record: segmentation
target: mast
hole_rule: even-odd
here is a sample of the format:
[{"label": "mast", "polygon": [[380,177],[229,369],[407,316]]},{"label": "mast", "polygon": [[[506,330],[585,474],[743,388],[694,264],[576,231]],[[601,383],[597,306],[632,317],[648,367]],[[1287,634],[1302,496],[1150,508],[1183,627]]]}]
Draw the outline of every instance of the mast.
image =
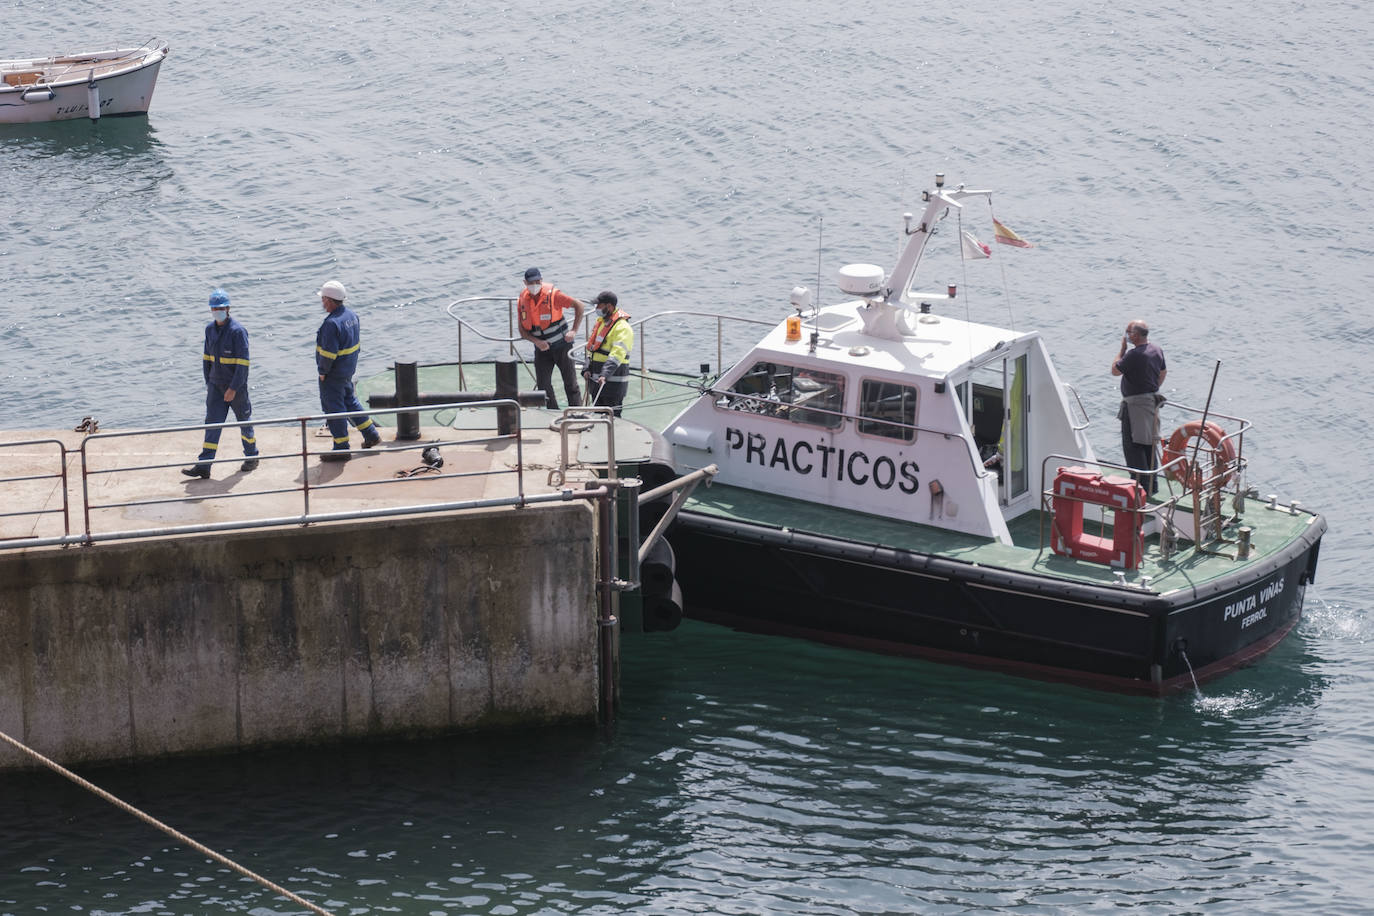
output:
[{"label": "mast", "polygon": [[910,238],[888,278],[884,293],[884,303],[898,309],[902,308],[902,300],[910,286],[927,244],[938,222],[946,217],[950,207],[962,209],[961,200],[969,197],[982,196],[990,200],[992,190],[970,190],[961,185],[950,192],[943,189],[944,173],[937,173],[935,191],[922,191],[922,198],[926,203],[920,223],[913,229],[911,214],[904,214],[905,224],[904,232]]}]

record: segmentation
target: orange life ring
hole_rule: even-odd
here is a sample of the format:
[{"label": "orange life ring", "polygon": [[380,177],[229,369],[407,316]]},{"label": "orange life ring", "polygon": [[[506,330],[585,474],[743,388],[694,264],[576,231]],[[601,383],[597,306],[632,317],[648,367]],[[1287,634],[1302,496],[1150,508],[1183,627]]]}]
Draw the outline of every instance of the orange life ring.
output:
[{"label": "orange life ring", "polygon": [[1197,437],[1205,441],[1212,455],[1213,476],[1220,475],[1217,485],[1221,486],[1232,480],[1237,455],[1235,445],[1220,426],[1209,421],[1205,425],[1199,420],[1192,420],[1177,428],[1163,448],[1163,464],[1167,465],[1181,457],[1189,460],[1170,466],[1167,472],[1172,479],[1196,490],[1203,484],[1203,473],[1201,468],[1191,461],[1189,442]]}]

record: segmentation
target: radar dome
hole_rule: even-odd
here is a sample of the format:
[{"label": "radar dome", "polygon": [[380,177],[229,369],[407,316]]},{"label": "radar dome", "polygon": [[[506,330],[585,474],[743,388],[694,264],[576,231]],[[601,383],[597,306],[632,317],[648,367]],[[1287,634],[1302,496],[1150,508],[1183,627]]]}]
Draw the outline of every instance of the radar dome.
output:
[{"label": "radar dome", "polygon": [[852,264],[841,267],[838,273],[837,282],[839,289],[848,294],[867,297],[883,291],[885,280],[885,271],[879,266],[868,264]]}]

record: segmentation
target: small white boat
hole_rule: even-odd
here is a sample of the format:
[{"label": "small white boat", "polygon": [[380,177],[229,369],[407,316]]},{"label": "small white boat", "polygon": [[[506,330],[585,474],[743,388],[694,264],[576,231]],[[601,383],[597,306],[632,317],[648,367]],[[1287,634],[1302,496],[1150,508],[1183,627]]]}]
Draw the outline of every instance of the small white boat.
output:
[{"label": "small white boat", "polygon": [[170,51],[167,42],[153,40],[137,48],[82,53],[52,58],[0,60],[0,123],[32,123],[72,119],[144,114],[148,111],[161,63]]}]

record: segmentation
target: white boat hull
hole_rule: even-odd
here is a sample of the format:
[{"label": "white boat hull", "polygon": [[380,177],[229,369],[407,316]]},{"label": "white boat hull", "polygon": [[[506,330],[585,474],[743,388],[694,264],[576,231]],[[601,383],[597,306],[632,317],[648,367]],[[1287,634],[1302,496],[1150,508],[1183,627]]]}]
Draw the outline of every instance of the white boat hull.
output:
[{"label": "white boat hull", "polygon": [[161,64],[169,51],[166,43],[155,43],[141,48],[99,52],[58,58],[0,61],[0,123],[34,123],[85,118],[147,114]]}]

